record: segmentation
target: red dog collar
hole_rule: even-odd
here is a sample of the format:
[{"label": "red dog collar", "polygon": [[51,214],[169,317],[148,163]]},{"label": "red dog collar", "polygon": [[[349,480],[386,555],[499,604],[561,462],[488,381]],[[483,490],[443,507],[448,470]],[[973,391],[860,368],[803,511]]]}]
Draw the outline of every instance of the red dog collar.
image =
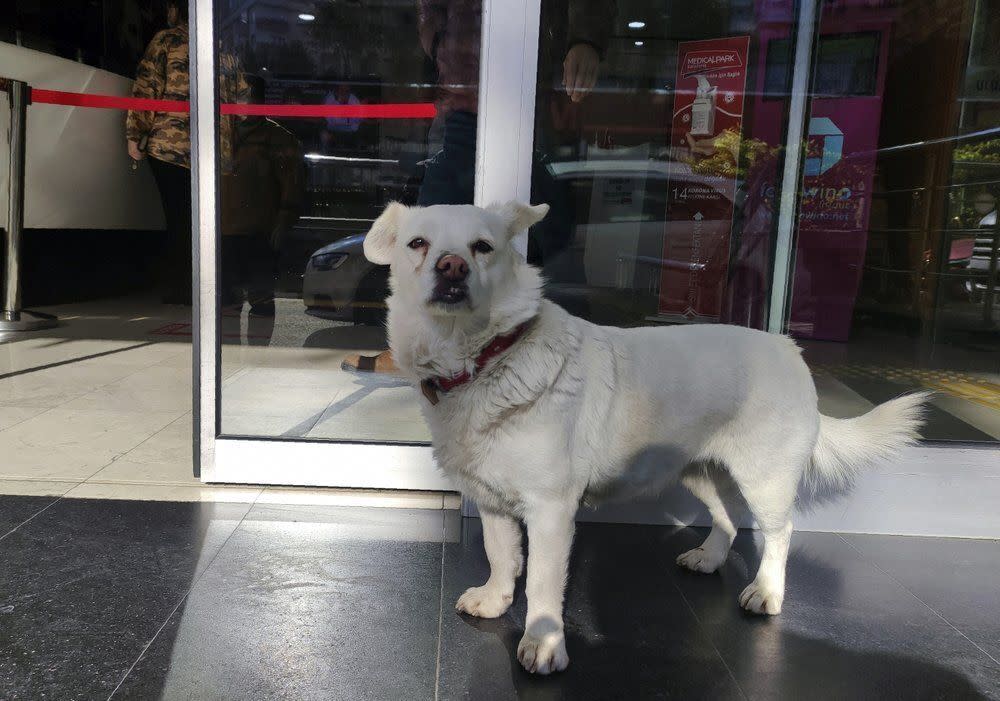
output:
[{"label": "red dog collar", "polygon": [[496,336],[479,354],[476,359],[473,373],[466,371],[449,378],[439,377],[434,377],[426,379],[421,382],[421,390],[424,395],[433,406],[439,402],[438,391],[447,392],[467,383],[493,359],[507,350],[517,342],[529,327],[530,320],[519,325],[509,333]]}]

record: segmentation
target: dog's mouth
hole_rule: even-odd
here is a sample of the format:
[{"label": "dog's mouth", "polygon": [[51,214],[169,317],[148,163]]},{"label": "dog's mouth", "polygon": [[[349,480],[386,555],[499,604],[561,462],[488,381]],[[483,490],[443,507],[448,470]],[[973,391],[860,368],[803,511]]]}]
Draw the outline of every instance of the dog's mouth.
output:
[{"label": "dog's mouth", "polygon": [[445,280],[441,280],[436,284],[430,300],[432,304],[444,305],[449,306],[454,305],[463,304],[468,302],[468,289],[465,283],[458,283]]}]

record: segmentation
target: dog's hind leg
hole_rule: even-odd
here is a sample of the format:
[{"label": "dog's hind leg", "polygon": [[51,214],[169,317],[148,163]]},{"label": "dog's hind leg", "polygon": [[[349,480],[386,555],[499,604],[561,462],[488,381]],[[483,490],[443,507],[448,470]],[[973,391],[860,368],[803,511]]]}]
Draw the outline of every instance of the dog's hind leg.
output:
[{"label": "dog's hind leg", "polygon": [[791,515],[799,481],[807,458],[800,455],[792,455],[790,451],[774,451],[765,458],[730,466],[730,472],[763,535],[763,550],[759,567],[755,578],[741,593],[738,600],[743,608],[753,613],[774,615],[780,613],[784,597],[786,564],[792,530]]},{"label": "dog's hind leg", "polygon": [[706,573],[714,572],[725,562],[737,530],[739,521],[745,510],[745,504],[737,486],[726,472],[710,464],[699,464],[687,468],[680,481],[707,507],[712,518],[712,528],[707,538],[701,545],[678,556],[677,564],[691,570]]},{"label": "dog's hind leg", "polygon": [[488,581],[482,586],[470,588],[463,593],[456,604],[457,610],[482,618],[496,618],[506,612],[512,603],[516,578],[522,573],[524,560],[521,545],[522,537],[520,527],[517,521],[510,517],[480,509],[483,531],[484,544],[491,571]]}]

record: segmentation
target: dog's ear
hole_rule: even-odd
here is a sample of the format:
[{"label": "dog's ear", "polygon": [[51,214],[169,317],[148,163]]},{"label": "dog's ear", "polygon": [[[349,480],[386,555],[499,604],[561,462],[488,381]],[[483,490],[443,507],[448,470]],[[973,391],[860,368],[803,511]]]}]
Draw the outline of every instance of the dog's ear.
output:
[{"label": "dog's ear", "polygon": [[396,242],[397,234],[403,218],[409,208],[398,202],[392,202],[385,209],[382,214],[378,217],[365,237],[363,245],[364,254],[369,261],[377,265],[388,265],[391,261],[391,254]]},{"label": "dog's ear", "polygon": [[486,209],[496,214],[506,223],[508,238],[512,238],[531,226],[544,219],[549,210],[549,205],[541,204],[533,206],[514,201],[510,201],[504,204],[495,204]]}]

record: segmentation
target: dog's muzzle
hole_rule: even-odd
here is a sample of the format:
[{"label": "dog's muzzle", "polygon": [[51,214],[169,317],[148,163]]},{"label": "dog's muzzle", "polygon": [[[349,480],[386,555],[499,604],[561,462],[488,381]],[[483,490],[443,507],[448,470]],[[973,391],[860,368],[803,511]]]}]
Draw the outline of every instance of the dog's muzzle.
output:
[{"label": "dog's muzzle", "polygon": [[460,256],[453,254],[448,254],[441,257],[435,265],[436,280],[430,302],[449,305],[466,302],[468,297],[468,288],[466,282],[469,272],[468,263]]}]

